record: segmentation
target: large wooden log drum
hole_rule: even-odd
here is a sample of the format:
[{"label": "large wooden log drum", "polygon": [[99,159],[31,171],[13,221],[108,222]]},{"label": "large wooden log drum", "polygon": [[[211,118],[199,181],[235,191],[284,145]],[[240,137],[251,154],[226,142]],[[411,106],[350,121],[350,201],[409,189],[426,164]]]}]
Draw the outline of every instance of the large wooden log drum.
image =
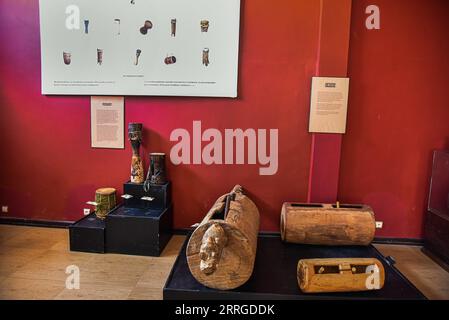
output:
[{"label": "large wooden log drum", "polygon": [[142,140],[142,135],[143,125],[140,123],[129,123],[128,128],[128,135],[132,148],[132,152],[131,175],[130,179],[131,183],[139,184],[144,182],[144,172],[143,163],[140,154],[140,147]]},{"label": "large wooden log drum", "polygon": [[96,208],[95,214],[99,219],[104,220],[109,212],[116,206],[116,189],[112,188],[101,188],[96,190],[95,198]]},{"label": "large wooden log drum", "polygon": [[384,286],[385,276],[385,271],[381,262],[374,258],[332,258],[328,259],[303,259],[298,262],[297,273],[298,284],[301,290],[306,293],[339,292],[351,292],[373,290],[379,290]]},{"label": "large wooden log drum", "polygon": [[363,205],[314,204],[288,203],[284,203],[282,207],[280,224],[281,228],[281,236],[283,241],[293,243],[319,245],[361,245],[365,246],[371,243],[375,234],[375,220],[373,211],[369,206]]},{"label": "large wooden log drum", "polygon": [[231,193],[222,196],[218,199],[197,228],[192,234],[187,246],[187,260],[191,272],[197,281],[206,286],[214,289],[227,290],[236,288],[244,284],[252,274],[255,260],[259,227],[259,211],[255,204],[244,194],[240,186],[235,186]]}]

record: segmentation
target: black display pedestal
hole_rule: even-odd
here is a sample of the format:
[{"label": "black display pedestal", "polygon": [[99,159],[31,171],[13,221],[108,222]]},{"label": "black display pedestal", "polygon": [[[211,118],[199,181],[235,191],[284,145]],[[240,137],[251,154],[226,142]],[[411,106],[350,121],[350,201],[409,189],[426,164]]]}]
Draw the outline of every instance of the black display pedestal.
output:
[{"label": "black display pedestal", "polygon": [[71,251],[77,251],[99,253],[105,253],[105,221],[101,220],[96,217],[95,213],[92,213],[77,222],[69,226],[70,248]]},{"label": "black display pedestal", "polygon": [[[148,192],[144,191],[143,184],[133,184],[128,182],[123,185],[124,193],[133,196],[129,199],[125,199],[124,204],[113,209],[106,217],[104,221],[96,218],[95,214],[91,214],[70,226],[70,251],[76,251],[103,253],[114,253],[150,256],[159,256],[171,237],[172,229],[171,182],[164,185],[151,185]],[[146,200],[141,197],[152,197],[151,201]]]},{"label": "black display pedestal", "polygon": [[[150,185],[148,192],[144,192],[143,184],[137,184],[128,182],[123,185],[124,193],[132,196],[132,198],[128,199],[125,198],[124,204],[126,207],[146,209],[164,209],[170,206],[171,198],[171,183],[169,182],[163,185]],[[141,197],[149,197],[154,198],[152,201],[142,200]]]},{"label": "black display pedestal", "polygon": [[[267,299],[267,300],[348,299],[426,299],[424,295],[415,287],[392,265],[390,261],[372,246],[364,247],[331,247],[304,245],[286,244],[281,241],[279,236],[259,236],[256,260],[253,274],[247,283],[239,288],[228,291],[222,291],[207,288],[196,281],[191,274],[188,267],[186,257],[186,249],[187,239],[173,267],[163,291],[164,300],[184,299],[189,300],[195,299],[222,300],[234,299],[259,300]],[[312,258],[338,258],[340,257],[373,257],[379,259],[383,264],[386,272],[385,285],[381,290],[374,291],[347,293],[305,294],[299,289],[296,276],[296,268],[299,259]]]},{"label": "black display pedestal", "polygon": [[111,253],[116,253],[149,256],[159,256],[171,237],[172,221],[172,211],[171,207],[163,209],[154,210],[135,208],[130,208],[121,206],[109,213],[106,219],[106,252]]}]

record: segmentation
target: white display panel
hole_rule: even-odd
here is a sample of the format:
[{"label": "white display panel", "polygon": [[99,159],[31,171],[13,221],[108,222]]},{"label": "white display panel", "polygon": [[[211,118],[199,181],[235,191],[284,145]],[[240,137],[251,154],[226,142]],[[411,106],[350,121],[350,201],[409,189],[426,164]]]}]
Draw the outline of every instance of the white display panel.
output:
[{"label": "white display panel", "polygon": [[237,97],[237,90],[240,0],[40,0],[40,18],[42,73],[42,94],[87,95],[145,95]]}]

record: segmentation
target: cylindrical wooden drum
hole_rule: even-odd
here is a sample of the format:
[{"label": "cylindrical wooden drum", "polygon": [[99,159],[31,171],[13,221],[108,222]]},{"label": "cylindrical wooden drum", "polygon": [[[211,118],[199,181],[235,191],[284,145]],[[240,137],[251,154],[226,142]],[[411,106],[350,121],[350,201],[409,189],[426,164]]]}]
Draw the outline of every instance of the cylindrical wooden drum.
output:
[{"label": "cylindrical wooden drum", "polygon": [[255,260],[259,227],[259,212],[255,204],[244,194],[240,186],[236,186],[230,193],[220,197],[194,232],[189,240],[187,247],[187,260],[191,272],[197,281],[208,287],[223,290],[234,289],[244,284],[252,274]]},{"label": "cylindrical wooden drum", "polygon": [[96,204],[97,202],[95,214],[98,218],[104,220],[109,212],[116,206],[116,189],[112,188],[101,188],[96,190],[95,199]]},{"label": "cylindrical wooden drum", "polygon": [[363,205],[346,205],[318,204],[284,203],[282,207],[280,224],[282,240],[286,242],[305,244],[322,245],[369,245],[373,240],[375,233],[375,220],[373,211],[369,206]]},{"label": "cylindrical wooden drum", "polygon": [[148,180],[150,184],[159,185],[163,185],[167,183],[166,171],[165,166],[165,153],[150,153],[150,164],[147,177],[147,182]]},{"label": "cylindrical wooden drum", "polygon": [[168,56],[170,57],[166,57],[164,61],[166,65],[167,64],[168,65],[176,63],[176,57],[174,56]]}]

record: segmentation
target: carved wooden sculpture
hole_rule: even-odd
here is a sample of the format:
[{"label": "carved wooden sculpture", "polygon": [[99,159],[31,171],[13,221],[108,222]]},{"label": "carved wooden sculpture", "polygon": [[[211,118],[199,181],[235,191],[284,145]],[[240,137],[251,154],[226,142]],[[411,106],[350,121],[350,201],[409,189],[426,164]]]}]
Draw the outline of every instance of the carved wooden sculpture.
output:
[{"label": "carved wooden sculpture", "polygon": [[134,65],[135,65],[137,66],[139,62],[139,58],[142,52],[142,50],[138,49],[136,51],[136,55]]},{"label": "carved wooden sculpture", "polygon": [[283,241],[295,243],[321,245],[369,245],[373,240],[375,233],[375,220],[373,211],[370,207],[363,205],[342,205],[340,206],[328,204],[314,204],[284,203],[282,208],[280,225],[281,227],[281,236]]},{"label": "carved wooden sculpture", "polygon": [[171,36],[174,37],[176,36],[176,28],[177,20],[175,19],[171,19]]},{"label": "carved wooden sculpture", "polygon": [[142,135],[143,125],[140,123],[129,123],[128,128],[128,136],[131,143],[132,149],[131,177],[130,179],[132,183],[144,183],[144,172],[142,160],[140,154],[140,147],[142,140]]},{"label": "carved wooden sculpture", "polygon": [[223,290],[234,289],[244,284],[250,277],[253,270],[257,246],[257,239],[259,228],[259,212],[255,204],[244,194],[240,186],[235,186],[231,193],[221,196],[215,203],[192,235],[187,246],[187,259],[190,270],[195,279],[207,287]]},{"label": "carved wooden sculpture", "polygon": [[89,32],[89,20],[84,20],[84,25],[85,29],[84,30],[85,34],[88,34]]},{"label": "carved wooden sculpture", "polygon": [[385,271],[381,262],[374,258],[338,258],[334,259],[306,259],[298,261],[297,274],[298,284],[301,290],[306,293],[337,292],[349,292],[373,290],[378,290],[383,287],[385,279]]},{"label": "carved wooden sculpture", "polygon": [[97,49],[97,64],[102,65],[103,59],[103,49]]},{"label": "carved wooden sculpture", "polygon": [[202,61],[203,65],[207,67],[209,64],[210,63],[209,58],[209,48],[204,48],[203,51],[202,57]]}]

